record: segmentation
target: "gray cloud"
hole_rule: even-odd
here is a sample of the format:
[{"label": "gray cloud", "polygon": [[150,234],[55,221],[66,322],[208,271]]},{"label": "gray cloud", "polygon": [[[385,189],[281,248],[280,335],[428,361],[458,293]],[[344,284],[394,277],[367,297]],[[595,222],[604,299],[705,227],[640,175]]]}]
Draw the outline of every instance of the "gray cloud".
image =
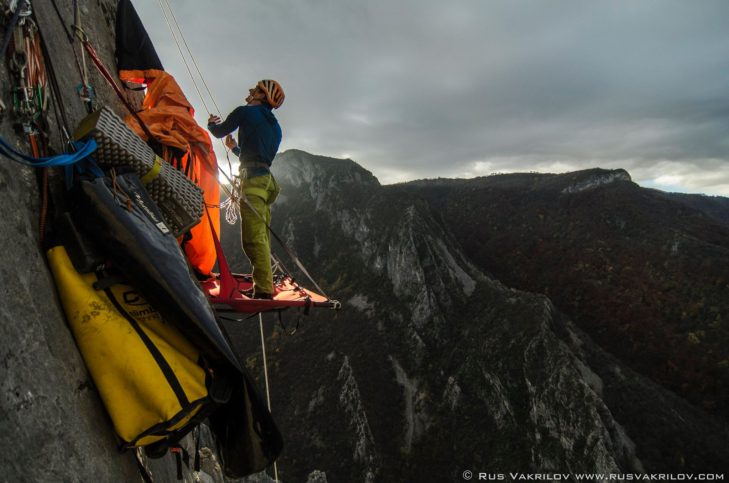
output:
[{"label": "gray cloud", "polygon": [[[220,0],[206,5],[190,0],[175,0],[172,7],[224,115],[242,101],[248,86],[261,77],[277,78],[287,91],[286,103],[277,114],[286,133],[282,149],[297,148],[329,156],[351,157],[386,182],[437,176],[470,176],[492,172],[579,169],[595,166],[627,168],[637,181],[658,187],[729,195],[729,54],[729,3],[724,0],[689,2],[677,0],[528,1],[524,0],[478,1],[385,0],[349,1]],[[136,6],[168,70],[175,74],[204,121],[206,116],[168,31],[157,3],[136,1]]]}]

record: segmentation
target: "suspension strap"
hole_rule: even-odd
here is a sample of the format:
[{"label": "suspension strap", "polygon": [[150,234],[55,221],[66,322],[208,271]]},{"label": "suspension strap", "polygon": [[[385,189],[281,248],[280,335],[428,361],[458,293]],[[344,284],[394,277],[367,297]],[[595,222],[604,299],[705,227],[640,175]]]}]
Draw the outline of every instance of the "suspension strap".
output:
[{"label": "suspension strap", "polygon": [[152,133],[136,111],[131,105],[124,95],[121,89],[116,83],[112,75],[105,66],[95,50],[89,41],[85,33],[81,31],[82,35],[82,45],[86,50],[94,64],[97,68],[102,76],[112,88],[127,109],[137,121],[147,137],[149,142],[159,143],[156,138]]},{"label": "suspension strap", "polygon": [[135,460],[142,479],[144,483],[155,483],[149,470],[144,463],[144,456],[142,452],[143,451],[142,447],[138,447],[135,451]]}]

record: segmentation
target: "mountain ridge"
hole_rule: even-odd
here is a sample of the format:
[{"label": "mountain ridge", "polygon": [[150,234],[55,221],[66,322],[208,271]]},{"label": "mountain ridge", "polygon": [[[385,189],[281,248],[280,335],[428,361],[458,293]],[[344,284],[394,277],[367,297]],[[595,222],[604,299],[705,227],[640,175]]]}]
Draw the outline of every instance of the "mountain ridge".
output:
[{"label": "mountain ridge", "polygon": [[[336,167],[336,160],[288,151],[274,162],[274,172],[282,187],[282,196],[274,207],[274,227],[293,247],[323,287],[345,305],[337,316],[318,313],[315,319],[302,319],[302,327],[290,338],[281,328],[269,327],[266,338],[272,352],[272,377],[281,387],[273,387],[274,413],[291,440],[279,466],[283,478],[303,479],[314,469],[337,481],[357,481],[458,478],[465,468],[603,472],[720,469],[729,455],[718,441],[729,435],[726,422],[682,400],[604,351],[545,295],[510,288],[487,266],[476,263],[443,215],[441,191],[426,193],[418,186],[358,184],[356,178],[341,172],[352,160]],[[240,329],[235,342],[260,358],[253,329]],[[621,175],[613,182],[565,196],[579,196],[614,185],[634,184]],[[568,183],[550,181],[556,192],[585,178],[578,175]],[[319,426],[323,417],[341,429],[335,435]],[[634,404],[637,400],[650,400],[656,407]],[[369,430],[356,430],[365,419]],[[357,386],[356,397],[344,388]],[[715,443],[711,448],[702,447],[702,440]],[[338,188],[326,194],[318,191],[333,186]],[[328,174],[324,164],[337,168]],[[240,250],[233,244],[226,251]]]}]

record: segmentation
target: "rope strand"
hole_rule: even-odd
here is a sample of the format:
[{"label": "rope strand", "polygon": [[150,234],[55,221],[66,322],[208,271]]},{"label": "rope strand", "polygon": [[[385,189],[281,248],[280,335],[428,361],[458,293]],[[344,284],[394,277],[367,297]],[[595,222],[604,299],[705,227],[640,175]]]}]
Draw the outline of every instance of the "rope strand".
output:
[{"label": "rope strand", "polygon": [[[208,87],[204,77],[200,71],[194,56],[189,48],[178,22],[177,21],[171,6],[166,0],[157,0],[166,23],[169,29],[185,67],[197,93],[205,109],[208,113],[212,113],[205,101],[187,60],[183,52],[174,29],[168,17],[164,6],[165,4],[177,28],[180,38],[183,42],[199,76],[208,93],[216,109],[218,117],[222,117],[222,114],[218,106],[212,93]],[[220,141],[223,146],[231,175],[232,176],[232,167],[229,155],[230,151],[222,138]],[[229,178],[218,164],[218,170],[232,183]]]},{"label": "rope strand", "polygon": [[[263,320],[262,313],[259,313],[259,325],[261,341],[263,363],[264,373],[265,387],[267,400],[268,411],[271,412],[271,403],[269,387],[269,380],[268,375],[267,360],[265,340],[263,326]],[[277,466],[276,462],[274,462],[274,479],[278,482],[278,475]]]},{"label": "rope strand", "polygon": [[195,57],[192,53],[188,45],[177,20],[173,10],[170,5],[168,0],[163,0],[169,11],[173,20],[187,51],[189,56],[192,61],[195,68],[211,100],[217,111],[218,115],[222,117],[221,111],[217,104],[213,95],[206,82],[204,77],[201,72],[195,59]]},{"label": "rope strand", "polygon": [[[166,23],[169,28],[178,50],[182,58],[189,76],[195,88],[206,111],[209,113],[211,112],[206,103],[201,93],[197,83],[189,66],[185,58],[181,47],[171,23],[170,22],[166,11],[164,7],[163,0],[158,0],[158,3],[161,9]],[[180,37],[182,34],[180,31]]]},{"label": "rope strand", "polygon": [[[226,222],[239,215],[235,208],[231,208],[230,204],[236,204],[235,200],[242,200],[263,221],[267,229],[275,238],[304,274],[322,295],[327,296],[308,272],[301,262],[283,242],[265,221],[261,216],[250,204],[245,196],[240,193],[239,185],[231,178],[235,178],[232,174],[229,176],[218,164],[218,170],[228,182],[231,189],[222,183],[218,182],[221,187],[228,196],[228,199],[221,203],[221,207],[226,207]],[[196,81],[195,80],[187,60],[182,50],[178,37],[173,28],[166,11],[163,2],[165,3],[177,27],[179,35],[187,47],[187,43],[171,8],[167,0],[158,0],[158,4],[162,10],[163,16],[177,46],[178,50],[186,69],[205,108],[210,112]],[[283,264],[271,253],[272,260],[283,268]],[[195,64],[194,56],[188,46],[187,50],[190,57]],[[213,95],[208,88],[208,92],[216,107],[217,108]],[[197,69],[198,73],[206,86],[202,73]],[[226,157],[228,154],[228,150],[221,138],[226,151]]]}]

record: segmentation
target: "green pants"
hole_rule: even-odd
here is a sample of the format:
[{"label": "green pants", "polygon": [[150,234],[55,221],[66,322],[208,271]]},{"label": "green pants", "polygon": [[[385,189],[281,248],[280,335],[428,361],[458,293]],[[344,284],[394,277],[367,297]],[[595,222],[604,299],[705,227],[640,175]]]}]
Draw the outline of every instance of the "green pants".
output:
[{"label": "green pants", "polygon": [[[242,193],[247,199],[251,207],[241,200],[240,208],[241,216],[241,243],[244,252],[251,262],[255,293],[273,294],[273,284],[270,253],[270,236],[266,225],[270,226],[271,218],[270,207],[278,196],[280,189],[272,174],[267,174],[244,179],[242,187]],[[257,213],[252,212],[251,206]]]}]

